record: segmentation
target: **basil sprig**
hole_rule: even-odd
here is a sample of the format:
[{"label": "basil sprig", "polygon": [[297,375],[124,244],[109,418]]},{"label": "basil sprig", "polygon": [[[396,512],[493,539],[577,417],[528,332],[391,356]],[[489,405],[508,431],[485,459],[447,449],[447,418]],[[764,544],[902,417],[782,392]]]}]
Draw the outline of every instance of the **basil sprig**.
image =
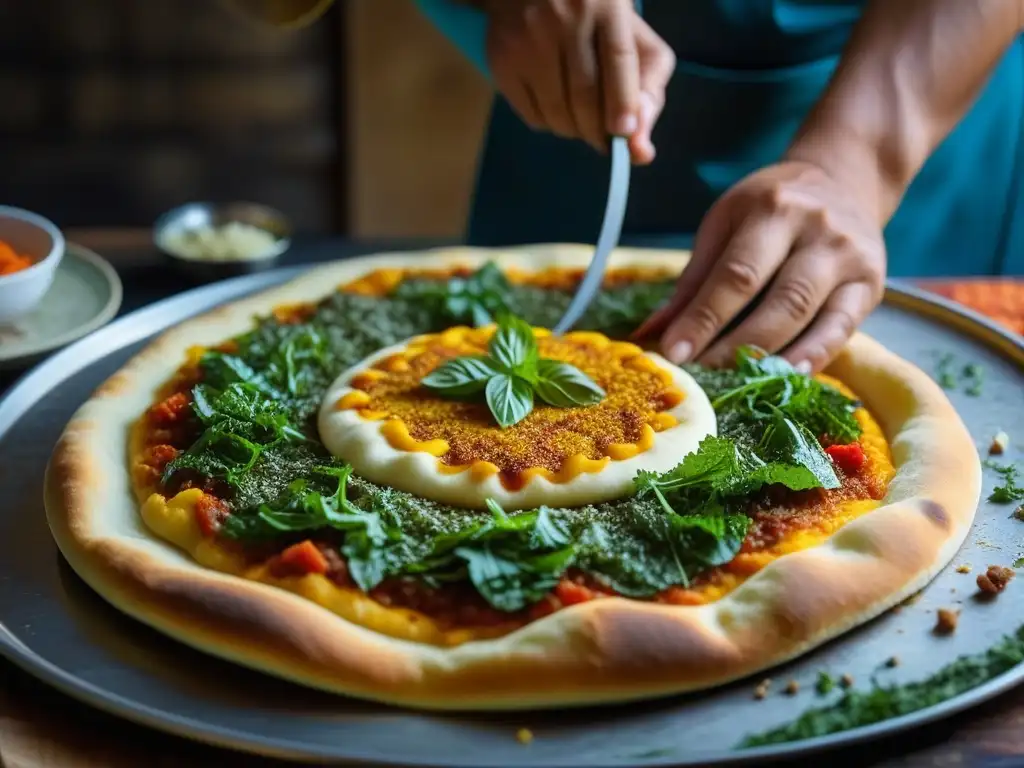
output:
[{"label": "basil sprig", "polygon": [[509,314],[501,314],[496,330],[489,343],[487,356],[465,356],[449,361],[424,377],[421,383],[428,388],[448,397],[471,397],[483,393],[491,413],[503,429],[520,422],[533,410],[536,399],[558,408],[590,406],[599,403],[606,395],[603,389],[576,367],[560,361],[540,358],[533,330],[524,320]]}]

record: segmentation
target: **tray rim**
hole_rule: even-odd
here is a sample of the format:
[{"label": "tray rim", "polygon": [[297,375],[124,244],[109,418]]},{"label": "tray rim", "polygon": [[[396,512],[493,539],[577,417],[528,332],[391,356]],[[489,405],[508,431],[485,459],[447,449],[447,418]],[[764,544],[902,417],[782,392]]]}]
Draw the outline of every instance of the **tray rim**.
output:
[{"label": "tray rim", "polygon": [[[313,264],[276,269],[217,282],[164,298],[127,314],[61,349],[20,376],[0,396],[0,437],[47,395],[48,391],[73,377],[82,369],[123,348],[163,332],[175,324],[227,302],[281,283],[319,265]],[[248,734],[142,704],[84,680],[41,657],[0,623],[0,656],[37,679],[81,703],[145,727],[219,748],[302,763],[329,761],[338,765],[416,766],[426,768],[435,764],[424,762],[402,764],[368,755],[351,754],[343,757],[336,752],[303,750],[301,745],[252,733]],[[669,754],[642,760],[647,766],[713,765],[744,765],[763,760],[806,756],[891,735],[949,717],[1024,684],[1024,665],[1020,665],[961,695],[925,709],[863,727],[794,742],[747,749],[733,749],[718,756],[701,756],[698,763]],[[901,279],[887,280],[883,302],[928,318],[966,334],[1024,369],[1024,338],[974,310]],[[529,762],[530,768],[539,768],[545,763]],[[160,319],[170,314],[175,318],[169,322]],[[562,761],[548,765],[568,765]]]}]

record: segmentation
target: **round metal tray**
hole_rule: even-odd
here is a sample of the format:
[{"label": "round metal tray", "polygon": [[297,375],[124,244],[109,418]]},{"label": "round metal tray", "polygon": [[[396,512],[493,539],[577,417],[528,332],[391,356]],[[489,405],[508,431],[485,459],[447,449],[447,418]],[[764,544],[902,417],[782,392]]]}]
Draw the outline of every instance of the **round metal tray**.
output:
[{"label": "round metal tray", "polygon": [[[1024,665],[939,706],[880,724],[835,735],[763,749],[737,750],[743,735],[776,726],[825,701],[812,690],[819,670],[851,675],[863,686],[873,677],[883,684],[923,678],[959,655],[981,651],[1024,623],[1024,603],[1014,589],[989,605],[972,599],[975,578],[947,567],[913,605],[888,614],[771,674],[777,682],[767,700],[754,700],[752,679],[706,693],[631,705],[541,714],[462,715],[417,713],[312,692],[196,653],[122,615],[88,589],[62,560],[47,528],[41,496],[43,472],[52,447],[73,410],[155,333],[214,306],[294,276],[300,270],[290,269],[239,278],[188,292],[129,315],[54,356],[21,379],[0,402],[0,477],[5,503],[0,509],[0,653],[33,675],[98,708],[174,734],[246,751],[299,760],[414,766],[584,766],[732,764],[810,752],[888,734],[948,715],[991,697],[1024,680]],[[941,354],[984,366],[986,379],[981,398],[957,390],[949,394],[983,449],[999,428],[1024,441],[1024,342],[979,317],[905,287],[890,286],[885,303],[867,320],[866,331],[930,372]],[[953,564],[1009,564],[1021,556],[1021,522],[1010,519],[1008,507],[982,503],[973,532]],[[931,634],[937,607],[962,606],[961,631],[942,639]],[[798,696],[784,696],[780,690],[789,678],[802,684]],[[519,744],[515,732],[524,726],[535,734],[532,745]],[[895,654],[903,660],[895,669],[883,666]],[[986,472],[986,497],[995,479]]]}]

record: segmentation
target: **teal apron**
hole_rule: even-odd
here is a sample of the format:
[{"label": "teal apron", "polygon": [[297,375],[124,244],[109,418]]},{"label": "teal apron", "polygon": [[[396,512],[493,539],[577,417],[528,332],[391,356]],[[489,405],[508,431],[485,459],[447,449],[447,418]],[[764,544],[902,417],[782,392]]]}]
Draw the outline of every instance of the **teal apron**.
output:
[{"label": "teal apron", "polygon": [[[676,52],[679,63],[669,87],[665,110],[653,136],[659,154],[652,166],[634,169],[623,235],[625,243],[686,247],[706,211],[718,196],[746,174],[779,160],[803,119],[825,88],[860,11],[862,0],[644,0],[643,15]],[[933,155],[914,182],[885,232],[891,276],[954,276],[978,274],[1024,274],[1024,206],[1021,146],[1024,93],[1024,50],[1020,38],[1004,58],[974,108]],[[467,237],[470,244],[492,246],[537,242],[594,242],[599,229],[608,182],[608,161],[583,144],[532,131],[520,122],[503,99],[497,98],[483,151]],[[458,40],[451,18],[437,12],[438,0],[420,0],[442,28]],[[483,47],[478,40],[463,47],[480,65]]]}]

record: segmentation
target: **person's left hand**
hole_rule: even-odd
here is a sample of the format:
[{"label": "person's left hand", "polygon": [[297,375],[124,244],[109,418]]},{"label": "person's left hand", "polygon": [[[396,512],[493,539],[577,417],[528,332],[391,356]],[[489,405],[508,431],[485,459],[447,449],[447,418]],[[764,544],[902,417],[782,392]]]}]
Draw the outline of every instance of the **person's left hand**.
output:
[{"label": "person's left hand", "polygon": [[[805,371],[820,371],[841,349],[867,315],[882,298],[887,256],[878,217],[867,200],[859,200],[850,185],[840,183],[816,164],[789,160],[763,169],[743,179],[721,197],[707,214],[697,233],[691,261],[680,276],[673,299],[637,329],[636,338],[660,332],[662,351],[676,364],[694,360],[713,366],[729,364],[739,345],[753,345],[771,353],[782,352],[785,358]],[[719,336],[731,321],[756,299],[754,310],[734,328]]]}]

